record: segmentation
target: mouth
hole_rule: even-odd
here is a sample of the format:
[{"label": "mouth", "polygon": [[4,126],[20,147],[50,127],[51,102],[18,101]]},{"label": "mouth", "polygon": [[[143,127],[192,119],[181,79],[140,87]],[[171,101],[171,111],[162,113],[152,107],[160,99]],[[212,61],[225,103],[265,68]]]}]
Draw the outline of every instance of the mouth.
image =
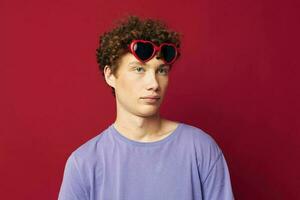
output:
[{"label": "mouth", "polygon": [[160,99],[160,96],[158,95],[151,95],[142,97],[140,98],[144,99]]},{"label": "mouth", "polygon": [[142,99],[160,99],[160,97],[142,97]]},{"label": "mouth", "polygon": [[157,103],[158,102],[160,98],[142,98],[142,100],[148,103]]}]

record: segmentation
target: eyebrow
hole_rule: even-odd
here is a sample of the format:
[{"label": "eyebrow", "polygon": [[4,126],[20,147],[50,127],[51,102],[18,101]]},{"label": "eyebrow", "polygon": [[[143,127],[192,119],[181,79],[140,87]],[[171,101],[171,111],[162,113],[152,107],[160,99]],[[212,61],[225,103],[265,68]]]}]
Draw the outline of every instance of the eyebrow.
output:
[{"label": "eyebrow", "polygon": [[[148,67],[148,65],[144,63],[136,61],[133,61],[129,63],[129,65],[136,64],[138,64],[143,65]],[[164,64],[160,64],[159,67],[169,66],[170,65],[166,64],[162,63]]]}]

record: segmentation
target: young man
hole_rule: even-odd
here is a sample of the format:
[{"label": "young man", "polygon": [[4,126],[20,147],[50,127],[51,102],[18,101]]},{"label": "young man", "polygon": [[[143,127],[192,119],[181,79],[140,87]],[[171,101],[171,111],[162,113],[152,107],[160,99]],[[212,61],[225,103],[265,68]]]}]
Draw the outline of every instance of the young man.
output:
[{"label": "young man", "polygon": [[101,36],[100,41],[100,46],[97,50],[98,63],[106,82],[111,88],[116,101],[117,113],[115,122],[98,135],[81,146],[70,155],[66,164],[63,180],[59,195],[59,200],[181,200],[233,200],[233,196],[228,168],[223,154],[213,138],[198,128],[187,124],[162,118],[159,113],[159,109],[167,89],[170,71],[175,61],[180,57],[180,43],[179,34],[168,29],[161,21],[148,19],[142,20],[135,16],[131,16],[117,27]]}]

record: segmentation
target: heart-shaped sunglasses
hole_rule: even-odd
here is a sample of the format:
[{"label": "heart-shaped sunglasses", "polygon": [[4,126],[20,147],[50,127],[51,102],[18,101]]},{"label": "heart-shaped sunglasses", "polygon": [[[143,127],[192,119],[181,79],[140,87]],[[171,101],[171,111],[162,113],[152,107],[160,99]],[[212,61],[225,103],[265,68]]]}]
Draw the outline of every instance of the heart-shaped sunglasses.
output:
[{"label": "heart-shaped sunglasses", "polygon": [[171,43],[163,43],[159,45],[161,46],[156,46],[153,42],[145,40],[134,40],[130,43],[129,47],[130,51],[138,60],[142,62],[146,62],[150,60],[155,56],[156,52],[160,51],[161,52],[162,60],[163,60],[165,64],[171,64],[175,61],[178,54],[178,49],[175,44]]}]

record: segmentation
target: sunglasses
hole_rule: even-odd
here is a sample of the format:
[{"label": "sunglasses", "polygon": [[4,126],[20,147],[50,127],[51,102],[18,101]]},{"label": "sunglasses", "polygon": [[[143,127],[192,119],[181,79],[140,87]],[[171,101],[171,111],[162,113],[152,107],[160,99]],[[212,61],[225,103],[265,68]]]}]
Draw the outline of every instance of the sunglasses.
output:
[{"label": "sunglasses", "polygon": [[150,60],[155,56],[156,52],[160,51],[163,60],[165,64],[172,64],[176,59],[178,55],[178,51],[179,49],[174,45],[176,44],[168,43],[163,43],[159,46],[156,46],[153,42],[145,40],[133,40],[129,46],[129,48],[131,52],[138,60],[142,62],[146,62]]}]

